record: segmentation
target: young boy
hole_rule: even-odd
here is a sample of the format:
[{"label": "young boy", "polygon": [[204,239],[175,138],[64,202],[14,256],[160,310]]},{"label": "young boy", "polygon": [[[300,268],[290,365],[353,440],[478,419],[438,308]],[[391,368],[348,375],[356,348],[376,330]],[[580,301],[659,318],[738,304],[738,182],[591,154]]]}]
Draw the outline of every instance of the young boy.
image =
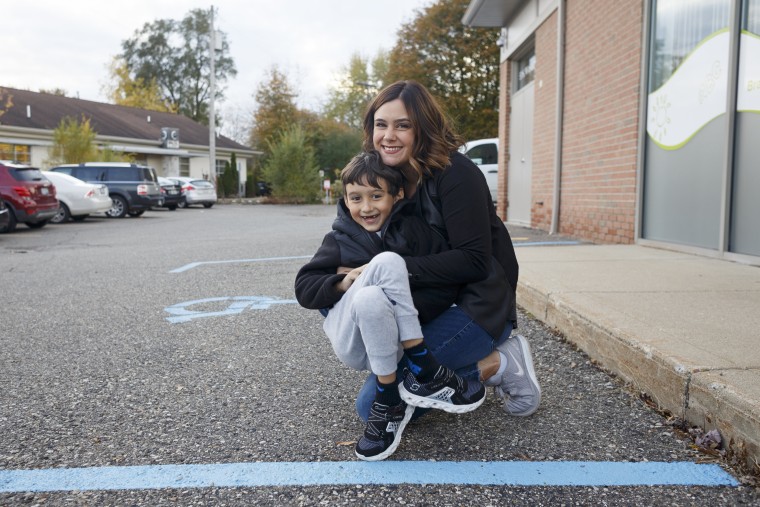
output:
[{"label": "young boy", "polygon": [[[411,292],[409,284],[409,275],[403,257],[435,253],[447,248],[446,241],[421,219],[410,214],[416,203],[404,199],[402,173],[383,164],[378,153],[373,151],[355,156],[341,173],[344,192],[333,227],[312,259],[297,274],[295,285],[296,298],[303,307],[320,310],[326,317],[323,327],[338,358],[345,364],[357,370],[371,370],[377,377],[377,389],[364,434],[357,444],[355,452],[360,459],[373,461],[388,458],[395,450],[415,407],[437,408],[454,413],[464,413],[475,409],[484,401],[485,390],[481,383],[469,383],[438,363],[425,344],[419,323],[433,318],[453,304],[459,287],[447,287]],[[403,357],[408,367],[403,380],[398,386],[396,372]]]}]

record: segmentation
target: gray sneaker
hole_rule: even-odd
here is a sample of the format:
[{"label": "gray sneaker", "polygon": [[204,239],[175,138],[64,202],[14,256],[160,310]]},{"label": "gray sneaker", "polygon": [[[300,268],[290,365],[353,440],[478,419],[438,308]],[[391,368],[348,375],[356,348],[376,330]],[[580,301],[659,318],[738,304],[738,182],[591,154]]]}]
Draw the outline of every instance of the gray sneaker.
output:
[{"label": "gray sneaker", "polygon": [[541,396],[541,390],[536,377],[529,345],[527,339],[521,335],[515,335],[510,337],[502,344],[496,348],[507,357],[507,365],[502,377],[502,383],[495,387],[495,393],[504,401],[503,408],[509,415],[524,417],[533,414],[539,407]]}]

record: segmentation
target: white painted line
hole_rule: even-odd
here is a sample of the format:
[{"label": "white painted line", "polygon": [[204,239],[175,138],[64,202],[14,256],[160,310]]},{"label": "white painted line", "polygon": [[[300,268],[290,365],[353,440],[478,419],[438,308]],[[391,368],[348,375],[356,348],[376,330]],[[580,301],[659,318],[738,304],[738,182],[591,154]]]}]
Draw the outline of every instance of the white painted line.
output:
[{"label": "white painted line", "polygon": [[251,259],[224,260],[218,261],[203,261],[190,263],[170,271],[170,273],[178,273],[186,271],[202,265],[211,264],[220,264],[241,263],[264,262],[300,259],[309,259],[313,256],[287,256],[285,257],[257,258]]}]

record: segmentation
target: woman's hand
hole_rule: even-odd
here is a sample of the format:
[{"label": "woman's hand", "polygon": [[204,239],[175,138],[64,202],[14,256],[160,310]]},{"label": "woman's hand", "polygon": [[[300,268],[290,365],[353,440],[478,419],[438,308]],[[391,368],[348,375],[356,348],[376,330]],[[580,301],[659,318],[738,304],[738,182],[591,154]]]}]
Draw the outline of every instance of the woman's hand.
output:
[{"label": "woman's hand", "polygon": [[339,267],[337,271],[338,274],[346,273],[346,276],[338,283],[336,285],[337,290],[345,293],[350,287],[353,283],[361,274],[366,266],[366,264],[356,268]]}]

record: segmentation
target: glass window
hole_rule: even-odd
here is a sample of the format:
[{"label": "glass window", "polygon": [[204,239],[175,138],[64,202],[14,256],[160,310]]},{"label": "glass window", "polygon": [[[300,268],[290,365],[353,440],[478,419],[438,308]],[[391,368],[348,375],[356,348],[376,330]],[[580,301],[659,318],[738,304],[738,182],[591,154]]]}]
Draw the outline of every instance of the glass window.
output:
[{"label": "glass window", "polygon": [[215,173],[217,178],[221,176],[224,173],[226,161],[224,160],[217,159],[215,162],[216,167],[216,171]]},{"label": "glass window", "polygon": [[534,80],[536,59],[535,54],[535,49],[531,49],[531,51],[517,62],[517,90],[519,90]]},{"label": "glass window", "polygon": [[732,0],[657,0],[653,2],[646,126],[647,134],[644,176],[642,234],[644,238],[712,249],[718,249],[720,239],[721,185],[727,152],[726,142],[728,125],[726,104],[728,95],[730,34],[729,23]]},{"label": "glass window", "polygon": [[179,175],[185,177],[190,177],[190,159],[186,157],[179,157]]},{"label": "glass window", "polygon": [[76,177],[82,180],[87,181],[106,181],[105,168],[93,167],[81,167],[77,169]]},{"label": "glass window", "polygon": [[14,144],[0,143],[0,160],[7,160],[27,165],[31,163],[31,147],[27,145],[18,145]]},{"label": "glass window", "polygon": [[757,141],[760,137],[760,0],[744,0],[742,7],[742,31],[740,36],[739,65],[737,84],[737,103],[736,107],[734,164],[732,178],[732,201],[729,243],[728,250],[737,253],[760,256],[760,223],[757,219],[760,214],[760,201],[757,197],[760,193],[760,145]]},{"label": "glass window", "polygon": [[16,169],[12,169],[8,172],[18,181],[42,181],[44,178],[42,174],[39,169],[35,168],[20,168]]},{"label": "glass window", "polygon": [[711,35],[727,30],[730,16],[730,0],[656,0],[654,9],[655,13],[650,76],[650,92],[662,86],[690,54]]},{"label": "glass window", "polygon": [[494,164],[498,163],[498,151],[496,143],[488,143],[486,144],[478,145],[467,151],[466,156],[472,160],[477,164]]}]

